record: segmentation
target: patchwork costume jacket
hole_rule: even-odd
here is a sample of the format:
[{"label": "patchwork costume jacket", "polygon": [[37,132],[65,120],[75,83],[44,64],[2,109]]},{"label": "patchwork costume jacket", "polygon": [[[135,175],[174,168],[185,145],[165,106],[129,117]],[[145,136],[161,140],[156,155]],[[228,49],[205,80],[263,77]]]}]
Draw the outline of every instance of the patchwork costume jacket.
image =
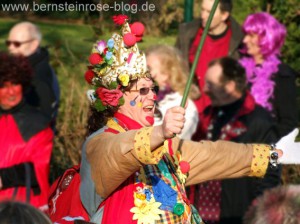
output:
[{"label": "patchwork costume jacket", "polygon": [[211,142],[207,141],[196,142],[188,141],[183,141],[176,137],[172,139],[165,141],[163,146],[151,151],[150,146],[150,137],[154,127],[147,127],[141,128],[139,124],[124,115],[117,113],[114,119],[109,120],[106,126],[89,137],[84,145],[82,154],[80,195],[83,204],[90,216],[92,222],[101,223],[200,223],[201,219],[194,211],[186,196],[184,185],[194,184],[213,179],[233,178],[243,176],[263,176],[268,166],[269,146],[263,145],[238,144],[224,141]]}]

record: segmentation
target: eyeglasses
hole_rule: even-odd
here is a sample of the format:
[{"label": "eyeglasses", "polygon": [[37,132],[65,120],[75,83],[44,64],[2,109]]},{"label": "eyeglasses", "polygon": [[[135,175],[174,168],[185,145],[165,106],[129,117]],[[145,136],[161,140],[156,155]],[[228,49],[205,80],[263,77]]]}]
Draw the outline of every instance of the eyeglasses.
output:
[{"label": "eyeglasses", "polygon": [[156,86],[152,87],[148,88],[150,87],[144,87],[138,90],[130,90],[130,92],[139,92],[140,95],[146,95],[148,94],[150,90],[156,94],[158,93],[158,86]]},{"label": "eyeglasses", "polygon": [[35,39],[29,39],[31,40],[23,41],[24,42],[18,41],[14,41],[6,40],[5,43],[8,48],[11,44],[15,45],[13,46],[17,48],[19,47],[23,44],[28,43],[34,40]]}]

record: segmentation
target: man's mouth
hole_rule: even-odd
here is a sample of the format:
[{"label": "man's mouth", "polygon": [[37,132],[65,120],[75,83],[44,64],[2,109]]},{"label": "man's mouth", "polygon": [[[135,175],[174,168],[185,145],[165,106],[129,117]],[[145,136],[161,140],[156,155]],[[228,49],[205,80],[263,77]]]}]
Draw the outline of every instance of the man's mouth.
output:
[{"label": "man's mouth", "polygon": [[143,106],[143,111],[148,112],[152,112],[154,108],[154,105],[149,105],[144,107]]}]

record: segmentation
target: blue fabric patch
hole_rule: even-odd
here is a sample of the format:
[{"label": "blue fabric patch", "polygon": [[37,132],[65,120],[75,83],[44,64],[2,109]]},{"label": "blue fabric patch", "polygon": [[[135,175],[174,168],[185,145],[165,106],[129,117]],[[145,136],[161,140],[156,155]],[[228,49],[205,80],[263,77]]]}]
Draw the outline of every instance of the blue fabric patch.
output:
[{"label": "blue fabric patch", "polygon": [[146,200],[149,201],[151,200],[152,194],[150,190],[149,189],[145,189],[144,194],[145,192],[146,198]]},{"label": "blue fabric patch", "polygon": [[167,210],[173,212],[173,209],[175,205],[177,202],[177,194],[179,194],[161,179],[159,177],[155,176],[151,176],[150,178],[151,178],[153,194],[156,201],[162,203],[162,204],[159,208],[163,210]]}]

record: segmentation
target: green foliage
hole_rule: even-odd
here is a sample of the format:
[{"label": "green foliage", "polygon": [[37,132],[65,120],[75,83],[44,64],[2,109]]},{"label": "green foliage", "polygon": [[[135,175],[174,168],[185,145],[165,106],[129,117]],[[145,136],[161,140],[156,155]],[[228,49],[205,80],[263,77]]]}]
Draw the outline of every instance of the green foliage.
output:
[{"label": "green foliage", "polygon": [[95,104],[94,102],[94,106],[98,112],[101,112],[105,110],[106,109],[106,105],[105,107],[100,99],[96,99]]},{"label": "green foliage", "polygon": [[287,36],[285,44],[282,52],[283,60],[300,73],[300,44],[299,46],[300,38],[300,7],[299,0],[287,0],[283,1],[279,0],[275,0],[272,6],[271,13],[282,22],[286,26],[287,30]]},{"label": "green foliage", "polygon": [[251,13],[262,10],[261,9],[262,1],[260,0],[251,0],[247,1],[243,0],[233,0],[233,9],[232,13],[235,19],[241,24],[242,24],[246,17]]},{"label": "green foliage", "polygon": [[116,89],[118,85],[119,84],[115,81],[113,82],[111,82],[109,86],[109,89]]}]

